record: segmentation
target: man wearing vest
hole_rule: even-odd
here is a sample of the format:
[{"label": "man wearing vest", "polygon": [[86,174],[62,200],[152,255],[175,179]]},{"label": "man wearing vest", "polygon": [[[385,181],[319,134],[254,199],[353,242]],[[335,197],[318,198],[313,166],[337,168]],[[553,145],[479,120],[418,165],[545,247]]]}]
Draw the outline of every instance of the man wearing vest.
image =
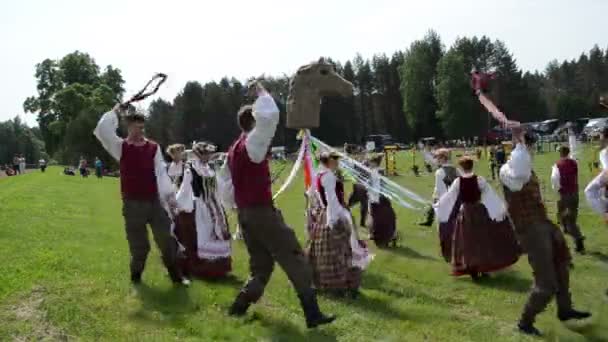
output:
[{"label": "man wearing vest", "polygon": [[[461,175],[457,168],[456,168],[450,164],[450,154],[449,150],[443,148],[435,151],[435,158],[440,166],[435,173],[435,185],[433,195],[433,202],[436,203],[448,190],[454,181]],[[455,227],[457,214],[460,208],[460,204],[456,203],[448,221],[449,222],[439,222],[439,238],[441,251],[445,261],[449,263],[452,259],[452,239]]]},{"label": "man wearing vest", "polygon": [[250,277],[236,298],[229,311],[230,315],[241,316],[245,314],[251,304],[257,302],[261,297],[273,271],[275,261],[281,266],[296,290],[309,328],[332,322],[336,318],[326,316],[320,311],[315,293],[312,287],[312,270],[292,229],[286,225],[280,212],[274,207],[272,199],[270,169],[267,156],[279,119],[279,111],[273,99],[257,81],[249,89],[249,96],[258,95],[253,106],[245,106],[238,111],[238,123],[243,133],[231,146],[228,153],[228,164],[229,176],[224,174],[222,178],[230,178],[233,188],[234,200],[238,215],[238,220],[246,246],[250,256]]},{"label": "man wearing vest", "polygon": [[150,247],[146,225],[150,225],[153,233],[154,239],[161,253],[163,262],[168,271],[171,280],[176,284],[188,284],[187,280],[183,279],[176,266],[177,244],[170,231],[171,222],[166,209],[166,204],[175,208],[175,199],[172,185],[165,168],[160,148],[156,143],[146,139],[144,135],[144,125],[145,117],[139,113],[131,113],[125,116],[128,129],[128,135],[126,139],[119,138],[116,133],[119,123],[119,117],[123,112],[119,104],[111,111],[106,113],[102,116],[95,129],[94,134],[111,156],[120,162],[120,177],[123,206],[122,212],[125,220],[126,235],[129,246],[131,257],[130,267],[132,284],[140,284],[145,264]]},{"label": "man wearing vest", "polygon": [[513,128],[514,149],[509,160],[500,170],[500,179],[503,185],[509,214],[514,224],[516,233],[524,252],[528,254],[528,260],[533,272],[534,280],[534,286],[530,294],[518,324],[519,331],[525,334],[540,336],[540,332],[534,325],[536,316],[545,309],[550,301],[555,297],[558,309],[557,316],[562,321],[591,317],[590,313],[573,310],[569,282],[569,266],[571,258],[564,236],[560,229],[549,220],[541,195],[538,178],[532,169],[532,161],[529,151],[533,149],[534,140],[531,136],[525,135],[520,128]]},{"label": "man wearing vest", "polygon": [[559,192],[560,197],[557,204],[559,222],[561,223],[565,233],[569,235],[575,240],[576,248],[576,253],[585,254],[584,238],[577,223],[579,203],[578,174],[578,168],[577,163],[574,159],[570,158],[570,148],[563,146],[559,149],[560,159],[552,168],[551,180],[553,189]]}]

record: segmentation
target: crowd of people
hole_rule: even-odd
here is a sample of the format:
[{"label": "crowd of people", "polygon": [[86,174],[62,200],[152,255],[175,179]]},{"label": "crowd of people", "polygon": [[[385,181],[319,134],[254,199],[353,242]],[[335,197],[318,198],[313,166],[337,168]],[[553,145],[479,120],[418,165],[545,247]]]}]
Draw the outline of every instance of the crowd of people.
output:
[{"label": "crowd of people", "polygon": [[[250,276],[229,308],[229,315],[241,316],[262,297],[276,262],[286,273],[299,298],[308,328],[332,322],[336,316],[324,314],[317,303],[317,292],[344,297],[357,298],[364,273],[374,257],[359,232],[350,210],[358,202],[361,207],[361,226],[369,228],[370,238],[380,248],[388,248],[397,241],[396,216],[390,201],[378,191],[381,157],[375,156],[366,161],[371,170],[371,185],[355,183],[349,200],[345,199],[344,178],[339,166],[341,155],[327,150],[319,155],[320,165],[315,179],[306,194],[307,246],[303,248],[272,199],[269,148],[279,120],[279,111],[273,99],[260,84],[249,89],[256,102],[241,108],[236,117],[242,132],[225,156],[210,142],[194,142],[190,150],[180,144],[170,145],[166,152],[171,158],[171,165],[166,166],[160,146],[143,135],[145,116],[137,113],[126,113],[119,105],[102,116],[94,132],[104,147],[120,164],[120,179],[126,235],[131,256],[130,268],[131,282],[140,284],[150,248],[146,225],[150,226],[170,278],[177,286],[187,286],[193,278],[223,278],[232,271],[232,243],[227,217],[230,211],[236,212],[240,232],[249,253]],[[549,219],[532,164],[534,138],[519,129],[513,129],[514,147],[509,159],[503,148],[491,148],[491,176],[500,180],[504,194],[503,200],[484,178],[474,173],[475,158],[466,155],[458,160],[458,167],[451,164],[450,151],[446,149],[426,150],[425,158],[435,173],[433,203],[424,224],[429,226],[437,216],[439,231],[439,250],[450,267],[452,276],[469,276],[477,282],[516,263],[522,254],[526,254],[533,272],[534,284],[517,326],[523,334],[540,335],[534,324],[536,316],[545,309],[552,298],[557,300],[557,317],[562,321],[585,319],[592,314],[573,309],[568,275],[573,260],[562,231]],[[576,160],[571,158],[569,147],[563,147],[552,171],[552,184],[561,197],[558,205],[559,221],[565,232],[574,239],[577,253],[585,253],[584,238],[576,222],[578,209],[578,184]],[[598,212],[606,212],[607,204],[599,194],[608,184],[608,176],[603,173],[587,188],[588,199],[593,199]],[[116,129],[122,117],[127,121],[128,137],[117,137]],[[218,167],[214,160],[223,158],[223,167]]]}]

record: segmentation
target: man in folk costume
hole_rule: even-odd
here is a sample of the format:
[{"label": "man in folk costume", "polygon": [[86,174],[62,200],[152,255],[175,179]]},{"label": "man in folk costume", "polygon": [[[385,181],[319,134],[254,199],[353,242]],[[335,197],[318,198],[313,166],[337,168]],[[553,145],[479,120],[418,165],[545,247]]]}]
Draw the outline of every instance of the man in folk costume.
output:
[{"label": "man in folk costume", "polygon": [[[286,224],[280,211],[274,207],[272,199],[270,169],[267,154],[279,120],[279,111],[273,99],[258,82],[249,88],[249,95],[258,95],[254,105],[241,108],[238,114],[238,122],[243,134],[229,148],[227,166],[222,171],[221,179],[223,199],[227,206],[237,208],[238,220],[250,257],[250,277],[236,298],[230,309],[229,314],[237,316],[244,315],[252,303],[257,302],[261,297],[273,271],[275,260],[280,265],[297,291],[308,327],[312,328],[332,322],[336,317],[324,315],[319,308],[316,294],[312,286],[312,270],[292,229]],[[231,204],[230,194],[234,195],[234,204]]]},{"label": "man in folk costume", "polygon": [[[450,163],[450,155],[448,150],[443,148],[436,151],[435,158],[440,166],[435,173],[435,183],[433,195],[433,201],[436,203],[448,190],[448,189],[457,178],[461,175],[459,170]],[[439,222],[439,235],[441,251],[445,261],[450,263],[452,259],[452,242],[456,219],[460,206],[460,202],[457,202],[454,206],[451,214],[449,218],[446,222]]]},{"label": "man in folk costume", "polygon": [[318,197],[321,209],[318,213],[320,224],[310,231],[310,244],[308,254],[313,270],[313,279],[316,288],[341,296],[357,297],[361,279],[362,272],[367,266],[371,259],[366,246],[358,239],[357,231],[344,199],[344,184],[339,173],[338,164],[339,155],[331,152],[323,152],[320,157],[321,164],[316,180],[315,193]]},{"label": "man in folk costume", "polygon": [[574,239],[576,247],[576,253],[585,254],[584,237],[577,223],[579,204],[578,171],[577,161],[570,157],[570,147],[562,146],[559,151],[560,155],[560,159],[552,168],[551,180],[553,189],[559,191],[559,199],[557,203],[558,215],[559,221],[563,228],[565,233],[569,235]]},{"label": "man in folk costume", "polygon": [[[442,166],[438,165],[438,161],[431,151],[431,145],[425,145],[420,142],[419,145],[425,151],[423,152],[424,158],[424,162],[428,172],[431,173],[434,166]],[[435,212],[432,205],[430,205],[425,213],[425,218],[423,222],[417,223],[421,226],[432,227],[435,217]],[[434,199],[437,200],[437,198]]]},{"label": "man in folk costume", "polygon": [[350,195],[348,201],[348,208],[351,208],[358,203],[360,207],[360,227],[366,227],[367,225],[368,209],[369,205],[367,191],[366,187],[362,183],[354,182],[353,185],[353,190]]},{"label": "man in folk costume", "polygon": [[231,270],[231,242],[226,213],[219,199],[217,187],[216,173],[210,161],[216,149],[214,145],[203,142],[193,144],[192,150],[194,157],[188,161],[183,174],[183,180],[177,193],[177,212],[175,232],[179,242],[185,249],[185,257],[179,260],[184,274],[199,278],[218,278],[227,275]]},{"label": "man in folk costume", "polygon": [[465,156],[458,162],[464,173],[453,182],[447,193],[443,195],[435,206],[439,222],[448,222],[457,202],[462,203],[458,211],[452,243],[452,275],[457,276],[468,275],[475,281],[488,275],[487,273],[499,271],[516,263],[520,254],[520,249],[511,224],[506,217],[506,208],[504,203],[484,178],[473,174],[474,160]]},{"label": "man in folk costume", "polygon": [[168,271],[170,277],[174,284],[189,284],[181,275],[176,265],[177,244],[170,231],[171,221],[165,208],[166,206],[175,207],[175,193],[167,174],[159,145],[145,138],[144,133],[145,115],[138,113],[131,113],[125,116],[128,128],[128,135],[126,139],[118,137],[116,133],[119,123],[119,116],[123,113],[122,106],[118,105],[102,116],[95,129],[94,134],[111,156],[120,162],[120,176],[126,234],[131,256],[131,281],[135,284],[141,283],[141,278],[150,248],[146,224],[151,225],[154,239],[161,253],[163,262]]},{"label": "man in folk costume", "polygon": [[380,178],[382,155],[378,155],[369,160],[369,165],[371,169],[371,180],[372,186],[368,191],[368,196],[370,204],[370,209],[372,221],[371,232],[371,239],[375,242],[378,247],[388,247],[390,243],[397,241],[396,222],[396,216],[389,199],[380,193],[381,178]]},{"label": "man in folk costume", "polygon": [[556,298],[558,310],[557,316],[562,321],[591,317],[590,313],[577,311],[573,308],[570,291],[569,280],[569,266],[571,258],[564,236],[560,229],[549,220],[541,195],[539,181],[532,168],[532,159],[529,151],[533,150],[534,138],[526,134],[519,128],[513,128],[514,143],[515,147],[508,162],[500,169],[500,179],[503,185],[505,196],[508,206],[508,212],[514,224],[516,233],[524,252],[528,254],[528,260],[533,271],[534,281],[534,286],[527,301],[518,324],[519,331],[525,334],[541,336],[540,332],[534,325],[536,316],[545,309],[552,298]]}]

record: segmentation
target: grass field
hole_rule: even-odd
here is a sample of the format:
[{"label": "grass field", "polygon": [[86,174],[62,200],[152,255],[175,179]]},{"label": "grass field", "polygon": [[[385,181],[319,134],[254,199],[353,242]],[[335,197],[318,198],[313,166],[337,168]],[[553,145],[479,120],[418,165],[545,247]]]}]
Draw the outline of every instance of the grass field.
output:
[{"label": "grass field", "polygon": [[[149,259],[142,288],[136,292],[130,285],[128,271],[128,251],[123,229],[117,179],[85,179],[60,175],[60,169],[55,167],[43,174],[36,172],[23,176],[0,179],[0,340],[167,341],[518,341],[530,340],[516,333],[514,328],[531,283],[531,271],[524,257],[514,268],[480,284],[472,283],[469,278],[455,279],[449,275],[449,267],[440,257],[436,230],[416,226],[422,214],[398,208],[398,227],[403,239],[398,249],[376,251],[377,257],[364,275],[361,298],[354,300],[321,299],[322,309],[340,316],[335,324],[312,331],[306,330],[296,295],[278,267],[263,298],[243,320],[226,316],[227,308],[247,275],[247,256],[242,240],[234,243],[234,277],[221,282],[196,281],[189,289],[173,288],[166,276],[155,247]],[[571,278],[573,297],[577,307],[595,313],[591,324],[571,330],[562,325],[555,316],[555,304],[539,317],[538,326],[544,333],[546,341],[608,341],[608,305],[602,294],[608,287],[608,230],[599,217],[593,214],[582,200],[579,221],[586,235],[589,253],[585,256],[576,256]],[[293,187],[280,198],[278,203],[288,222],[302,238],[304,229],[304,201],[302,180],[296,180]],[[405,171],[412,161],[401,155],[398,166],[403,175],[394,179],[427,197],[431,194],[433,178],[426,174],[418,178]],[[555,196],[549,185],[550,164],[558,157],[554,152],[535,157],[536,172],[543,177],[545,200],[554,218]],[[592,179],[586,163],[592,153],[589,149],[581,164],[581,185]],[[477,167],[478,173],[487,177],[489,170],[483,161]]]}]

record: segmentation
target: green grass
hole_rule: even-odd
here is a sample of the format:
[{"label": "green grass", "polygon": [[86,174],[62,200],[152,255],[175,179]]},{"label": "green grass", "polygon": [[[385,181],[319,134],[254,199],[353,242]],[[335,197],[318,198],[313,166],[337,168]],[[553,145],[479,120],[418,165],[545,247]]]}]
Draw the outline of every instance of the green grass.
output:
[{"label": "green grass", "polygon": [[[416,225],[422,214],[398,208],[398,225],[402,238],[401,247],[394,250],[375,250],[377,257],[364,275],[361,298],[354,301],[321,298],[322,309],[340,316],[335,324],[312,331],[306,330],[296,295],[278,266],[264,297],[243,320],[226,316],[227,308],[247,275],[247,255],[242,241],[234,242],[234,278],[221,282],[196,281],[189,289],[174,289],[165,275],[157,250],[153,248],[144,277],[145,286],[137,293],[130,285],[128,278],[128,252],[122,221],[117,179],[85,179],[60,175],[60,168],[50,168],[45,175],[37,172],[23,176],[0,179],[0,341],[14,340],[155,341],[224,341],[517,341],[528,340],[515,332],[514,325],[524,304],[531,281],[531,271],[524,257],[514,268],[495,276],[485,284],[474,284],[467,278],[457,279],[449,276],[449,267],[440,257],[436,229],[425,229]],[[580,224],[587,237],[589,255],[575,257],[575,267],[571,275],[573,298],[578,308],[591,310],[595,316],[590,325],[570,331],[556,319],[554,303],[539,317],[538,326],[550,341],[608,341],[608,306],[602,295],[608,286],[608,228],[581,202]],[[302,238],[304,229],[304,203],[302,180],[296,180],[293,187],[277,201],[287,221]],[[426,174],[418,178],[405,171],[411,164],[410,158],[402,155],[397,168],[405,175],[394,178],[428,198],[434,178]],[[535,157],[536,170],[545,185],[544,194],[553,218],[555,210],[555,195],[549,188],[550,165],[558,157],[554,152]],[[581,185],[592,177],[585,164],[591,153],[590,148],[581,166]],[[488,175],[487,165],[483,162],[476,167],[481,175]]]}]

